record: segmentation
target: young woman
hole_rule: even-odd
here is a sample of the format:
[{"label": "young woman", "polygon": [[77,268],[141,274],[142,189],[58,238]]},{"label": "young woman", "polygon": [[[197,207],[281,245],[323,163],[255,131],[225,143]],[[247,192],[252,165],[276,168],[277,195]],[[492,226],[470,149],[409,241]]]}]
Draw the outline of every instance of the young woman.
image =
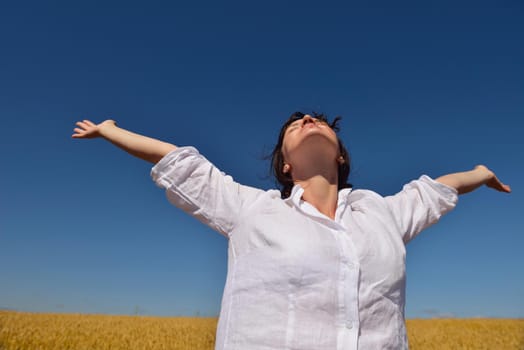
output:
[{"label": "young woman", "polygon": [[485,185],[501,192],[510,192],[510,188],[499,181],[495,174],[483,165],[476,166],[474,170],[446,175],[435,180],[425,175],[409,183],[396,195],[383,197],[369,190],[353,190],[347,182],[349,171],[349,155],[336,134],[338,118],[331,125],[323,115],[308,115],[297,112],[292,115],[282,128],[272,158],[272,168],[283,189],[266,191],[239,184],[216,168],[193,147],[181,147],[130,132],[118,127],[113,120],[107,120],[97,125],[88,120],[77,122],[73,138],[102,137],[131,154],[154,164],[151,175],[156,184],[165,189],[170,202],[214,229],[228,238],[228,271],[217,332],[216,349],[313,349],[404,349],[408,348],[404,316],[405,294],[405,244],[455,206],[459,195]]}]

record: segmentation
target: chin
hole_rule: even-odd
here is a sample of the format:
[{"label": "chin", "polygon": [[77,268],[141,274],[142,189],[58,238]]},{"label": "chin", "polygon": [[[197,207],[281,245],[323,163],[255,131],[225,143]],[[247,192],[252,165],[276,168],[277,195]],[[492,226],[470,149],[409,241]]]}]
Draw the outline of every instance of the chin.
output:
[{"label": "chin", "polygon": [[327,136],[321,133],[312,133],[306,137],[297,145],[292,153],[302,153],[310,157],[320,157],[331,158],[336,159],[338,152],[338,141],[334,140]]},{"label": "chin", "polygon": [[301,141],[299,146],[304,145],[310,144],[318,146],[335,147],[335,150],[338,150],[338,140],[334,139],[323,133],[319,132],[314,132],[316,133],[308,133]]}]

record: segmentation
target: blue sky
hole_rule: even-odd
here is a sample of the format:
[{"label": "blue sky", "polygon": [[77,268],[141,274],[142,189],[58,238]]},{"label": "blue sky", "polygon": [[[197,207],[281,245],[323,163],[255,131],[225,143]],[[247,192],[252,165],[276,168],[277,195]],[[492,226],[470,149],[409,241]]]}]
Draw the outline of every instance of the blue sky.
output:
[{"label": "blue sky", "polygon": [[408,245],[406,317],[524,317],[524,248],[523,202],[524,145],[522,140],[524,105],[524,7],[520,1],[466,1],[290,2],[99,2],[28,2],[2,3],[0,10],[0,151],[2,170],[0,189],[0,307],[27,311],[167,315],[218,315],[226,273],[227,240],[169,204],[163,192],[150,180],[151,165],[122,152],[103,140],[71,140],[75,121],[86,118],[96,122],[112,117],[124,128],[179,145],[193,145],[216,165],[242,183],[266,189],[274,187],[261,156],[274,145],[281,123],[294,111],[318,111],[343,117],[340,135],[352,155],[351,181],[356,188],[367,188],[386,196],[400,190],[402,185],[424,174],[434,177],[486,164],[514,191],[507,195],[484,188],[460,197],[457,208]]}]

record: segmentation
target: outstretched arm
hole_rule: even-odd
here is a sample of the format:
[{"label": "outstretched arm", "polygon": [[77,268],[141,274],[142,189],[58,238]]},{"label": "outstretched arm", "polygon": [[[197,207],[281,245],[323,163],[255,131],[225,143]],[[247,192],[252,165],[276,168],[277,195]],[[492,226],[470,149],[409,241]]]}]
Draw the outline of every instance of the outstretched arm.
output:
[{"label": "outstretched arm", "polygon": [[126,130],[116,126],[115,120],[107,120],[97,125],[88,120],[84,120],[76,123],[77,127],[74,130],[73,138],[94,138],[101,137],[105,139],[134,156],[152,163],[156,163],[170,152],[176,149],[176,146],[156,139],[140,135]]},{"label": "outstretched arm", "polygon": [[498,191],[509,193],[511,192],[510,186],[503,184],[496,176],[493,172],[483,165],[477,165],[474,170],[450,174],[442,176],[436,179],[436,181],[454,188],[458,191],[458,194],[464,194],[472,191],[483,185],[485,185]]}]

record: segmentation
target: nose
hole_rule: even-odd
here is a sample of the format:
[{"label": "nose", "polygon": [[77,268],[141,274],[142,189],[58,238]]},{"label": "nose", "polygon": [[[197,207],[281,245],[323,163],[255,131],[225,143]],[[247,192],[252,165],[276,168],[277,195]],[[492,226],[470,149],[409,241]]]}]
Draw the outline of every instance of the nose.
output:
[{"label": "nose", "polygon": [[302,123],[303,126],[307,124],[308,123],[313,123],[316,121],[309,115],[305,115],[302,119],[303,122]]}]

